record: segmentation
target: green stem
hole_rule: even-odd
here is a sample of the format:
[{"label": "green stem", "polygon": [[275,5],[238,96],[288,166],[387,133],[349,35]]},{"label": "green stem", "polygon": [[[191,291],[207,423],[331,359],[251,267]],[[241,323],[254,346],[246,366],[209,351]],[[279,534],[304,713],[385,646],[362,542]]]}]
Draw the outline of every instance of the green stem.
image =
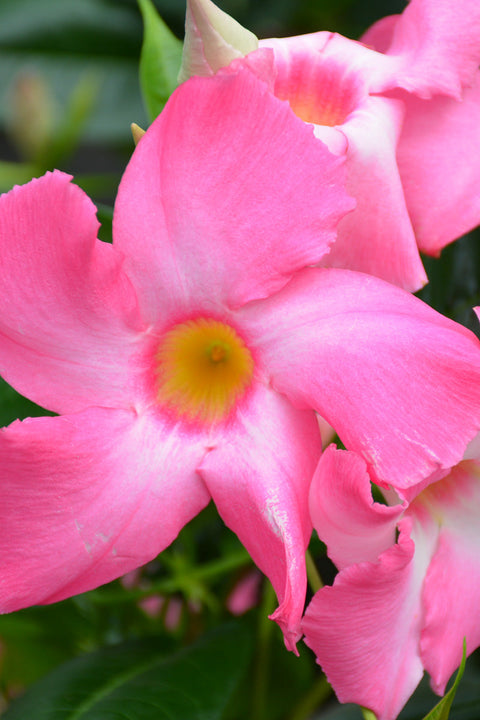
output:
[{"label": "green stem", "polygon": [[307,576],[310,587],[313,593],[315,593],[323,587],[323,583],[320,575],[316,567],[313,559],[309,550],[307,548],[306,555],[306,562]]},{"label": "green stem", "polygon": [[98,604],[111,604],[121,602],[129,602],[133,600],[139,600],[157,594],[171,594],[191,585],[192,580],[203,580],[221,575],[251,562],[249,554],[243,548],[232,555],[205,564],[199,567],[189,569],[187,573],[178,574],[172,577],[152,583],[147,589],[137,588],[119,591],[115,590],[111,591],[101,590],[92,591],[89,596],[92,601]]},{"label": "green stem", "polygon": [[256,656],[255,661],[255,672],[253,684],[252,703],[252,711],[251,720],[265,720],[266,716],[269,678],[271,636],[274,629],[274,623],[267,617],[273,612],[276,602],[276,597],[273,588],[267,580],[264,585],[264,590],[261,605],[259,609],[258,632],[258,639]]},{"label": "green stem", "polygon": [[305,720],[311,717],[312,713],[333,693],[332,689],[325,676],[322,674],[302,699],[302,700],[297,706],[288,720]]}]

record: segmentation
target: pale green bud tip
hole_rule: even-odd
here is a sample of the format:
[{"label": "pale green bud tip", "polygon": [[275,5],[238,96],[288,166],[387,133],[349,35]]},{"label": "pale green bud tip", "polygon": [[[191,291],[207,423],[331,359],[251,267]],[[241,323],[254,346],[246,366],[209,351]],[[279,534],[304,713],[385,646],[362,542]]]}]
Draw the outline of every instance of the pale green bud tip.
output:
[{"label": "pale green bud tip", "polygon": [[187,0],[186,28],[182,64],[178,79],[182,82],[194,75],[208,76],[229,65],[234,59],[242,57],[258,48],[258,38],[234,19],[215,5],[211,0]]}]

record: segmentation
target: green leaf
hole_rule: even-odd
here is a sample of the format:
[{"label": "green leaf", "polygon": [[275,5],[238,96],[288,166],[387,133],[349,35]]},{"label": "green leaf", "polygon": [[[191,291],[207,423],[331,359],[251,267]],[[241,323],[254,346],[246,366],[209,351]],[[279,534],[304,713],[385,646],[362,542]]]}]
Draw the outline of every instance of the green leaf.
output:
[{"label": "green leaf", "polygon": [[466,641],[464,638],[463,645],[463,657],[454,682],[452,686],[442,699],[424,718],[424,720],[448,720],[451,707],[459,684],[464,672],[466,663]]},{"label": "green leaf", "polygon": [[144,22],[144,37],[141,54],[140,65],[140,82],[145,104],[151,120],[153,121],[161,111],[169,97],[177,85],[177,78],[181,63],[182,55],[182,43],[169,29],[158,14],[151,0],[138,0]]},{"label": "green leaf", "polygon": [[0,616],[0,633],[2,648],[2,656],[0,666],[0,683],[3,688],[18,688],[33,683],[60,664],[68,660],[81,649],[85,649],[92,640],[89,624],[84,614],[72,599],[54,605],[28,608],[20,611]]},{"label": "green leaf", "polygon": [[27,417],[32,417],[44,415],[50,415],[54,414],[45,410],[18,393],[0,377],[0,425],[4,426],[9,424],[18,418],[23,419]]},{"label": "green leaf", "polygon": [[152,638],[104,648],[95,653],[78,658],[62,666],[34,686],[21,698],[13,702],[3,717],[6,720],[25,720],[31,718],[37,720],[173,720],[220,720],[229,701],[236,689],[250,656],[251,637],[244,622],[237,621],[217,628],[205,636],[196,644],[171,654],[164,641]]}]

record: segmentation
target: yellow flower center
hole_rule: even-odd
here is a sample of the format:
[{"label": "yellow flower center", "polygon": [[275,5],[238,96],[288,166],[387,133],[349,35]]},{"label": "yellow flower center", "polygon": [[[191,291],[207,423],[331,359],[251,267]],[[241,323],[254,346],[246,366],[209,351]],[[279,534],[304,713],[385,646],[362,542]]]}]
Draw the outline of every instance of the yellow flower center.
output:
[{"label": "yellow flower center", "polygon": [[313,123],[317,125],[333,127],[343,125],[351,113],[360,106],[367,96],[367,92],[362,78],[354,71],[349,71],[334,58],[319,58],[306,66],[302,53],[298,55],[293,54],[290,58],[290,66],[287,74],[279,74],[275,84],[275,95],[281,99],[288,101],[294,113],[307,123]]},{"label": "yellow flower center", "polygon": [[348,111],[344,109],[336,97],[322,102],[315,102],[308,98],[295,97],[290,99],[290,103],[293,111],[296,115],[306,122],[325,126],[334,127],[344,123],[348,115]]},{"label": "yellow flower center", "polygon": [[157,355],[158,400],[187,419],[214,422],[225,418],[250,384],[253,374],[253,360],[250,352],[233,328],[223,322],[206,318],[202,318],[178,324],[163,336]]}]

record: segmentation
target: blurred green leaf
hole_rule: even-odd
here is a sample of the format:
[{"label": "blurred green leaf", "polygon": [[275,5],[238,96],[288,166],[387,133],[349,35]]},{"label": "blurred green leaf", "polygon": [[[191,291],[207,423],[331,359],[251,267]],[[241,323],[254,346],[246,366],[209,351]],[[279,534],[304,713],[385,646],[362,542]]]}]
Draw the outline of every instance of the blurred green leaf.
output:
[{"label": "blurred green leaf", "polygon": [[142,32],[140,14],[134,3],[115,2],[109,0],[11,0],[1,0],[0,5],[0,122],[4,122],[9,111],[11,94],[17,78],[24,72],[32,72],[43,77],[52,89],[61,113],[67,107],[72,91],[86,74],[95,78],[99,88],[98,101],[85,126],[85,137],[90,140],[113,142],[130,142],[130,122],[135,121],[142,125],[146,118],[143,108],[138,80],[137,60],[140,53]]},{"label": "blurred green leaf", "polygon": [[68,99],[65,111],[60,120],[52,130],[52,135],[42,148],[36,162],[42,170],[60,166],[73,152],[79,145],[87,123],[93,112],[99,96],[99,82],[95,76],[87,74],[80,78],[79,82],[73,89]]},{"label": "blurred green leaf", "polygon": [[235,622],[217,628],[193,645],[169,655],[169,645],[157,639],[142,640],[105,648],[95,653],[78,658],[60,667],[42,681],[31,687],[25,695],[12,703],[3,720],[102,720],[201,720],[220,720],[228,703],[244,672],[250,655],[251,637],[244,622]]},{"label": "blurred green leaf", "polygon": [[33,165],[29,164],[9,162],[0,161],[0,193],[8,191],[16,184],[23,184],[31,180],[35,173]]},{"label": "blurred green leaf", "polygon": [[58,665],[87,647],[88,638],[91,633],[88,623],[84,615],[73,601],[66,601],[55,605],[35,607],[0,616],[0,633],[1,645],[0,668],[0,682],[3,688],[22,687],[37,680]]},{"label": "blurred green leaf", "polygon": [[142,125],[146,122],[138,81],[137,61],[126,58],[97,58],[93,56],[81,57],[57,54],[47,55],[37,55],[33,52],[8,52],[0,49],[0,121],[4,121],[10,102],[10,95],[15,78],[26,69],[31,69],[46,78],[53,88],[62,109],[66,108],[72,87],[76,86],[86,72],[98,78],[99,90],[99,99],[94,111],[85,125],[85,138],[91,141],[112,143],[116,142],[131,143],[130,123],[134,121]]},{"label": "blurred green leaf", "polygon": [[[460,684],[457,683],[458,675],[456,681],[455,705],[452,720],[477,720],[480,716],[480,656],[478,651],[470,656]],[[425,676],[417,689],[399,716],[399,720],[425,720],[425,716],[430,720],[432,719],[428,714],[434,703],[438,702],[438,697],[434,694],[429,685],[428,676]]]},{"label": "blurred green leaf", "polygon": [[339,704],[324,711],[322,710],[317,713],[313,716],[312,720],[362,720],[362,712],[360,706],[348,703],[350,704]]},{"label": "blurred green leaf", "polygon": [[[73,54],[118,55],[136,58],[138,53],[140,24],[138,16],[135,24],[134,6],[112,0],[31,0],[1,0],[0,46],[15,49],[33,49],[52,53],[55,49]],[[92,46],[92,38],[97,41]],[[138,32],[132,34],[132,29]]]},{"label": "blurred green leaf", "polygon": [[140,63],[140,81],[145,104],[152,122],[161,111],[169,97],[177,85],[177,78],[181,62],[183,44],[169,29],[158,14],[154,6],[150,0],[138,0],[144,22],[144,39],[142,47]]},{"label": "blurred green leaf", "polygon": [[[113,208],[110,207],[104,204],[97,204],[97,217],[101,225],[98,235],[101,240],[108,242],[112,242],[112,232],[113,212]],[[85,189],[84,183],[82,186]]]},{"label": "blurred green leaf", "polygon": [[440,312],[465,325],[478,334],[478,322],[472,310],[473,306],[480,305],[480,230],[477,229],[446,247],[438,258],[424,257],[423,259],[429,282],[418,294],[420,298],[432,306]]}]

